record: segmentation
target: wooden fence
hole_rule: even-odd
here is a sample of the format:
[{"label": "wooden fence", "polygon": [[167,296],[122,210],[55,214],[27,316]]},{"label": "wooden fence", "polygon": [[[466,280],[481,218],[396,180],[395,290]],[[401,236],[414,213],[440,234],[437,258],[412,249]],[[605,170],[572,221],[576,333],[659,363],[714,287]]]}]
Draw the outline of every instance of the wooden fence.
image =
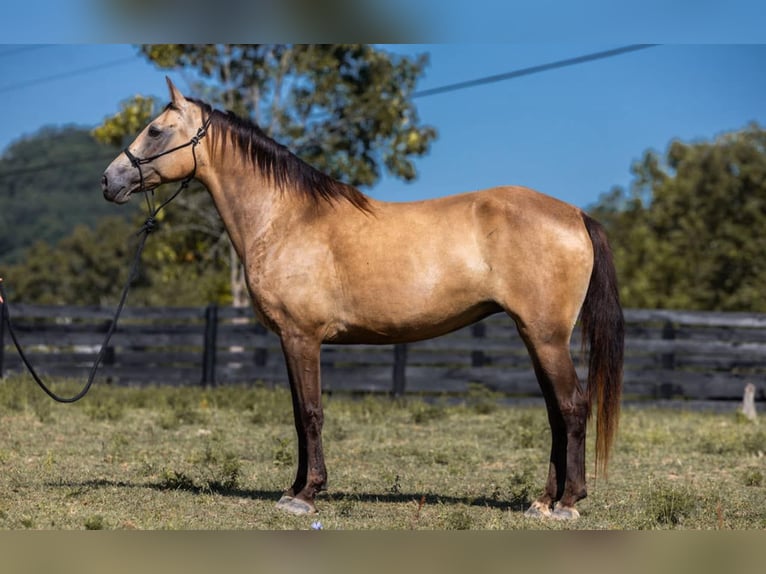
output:
[{"label": "wooden fence", "polygon": [[[99,373],[98,380],[121,384],[215,385],[261,381],[269,384],[286,385],[286,373],[278,339],[256,322],[250,309],[212,306],[195,308],[126,308]],[[624,396],[642,398],[740,399],[746,382],[755,383],[757,401],[766,399],[766,314],[626,310],[627,331]],[[324,346],[322,354],[322,376],[324,392],[462,393],[475,383],[509,395],[540,395],[526,350],[510,318],[497,314],[477,324],[433,340],[394,346]],[[12,320],[18,335],[36,369],[52,378],[85,378],[111,319],[111,309],[92,307],[59,307],[16,304],[12,308]],[[0,375],[24,370],[8,336],[0,330]],[[580,356],[579,330],[571,344],[581,377],[585,375]]]}]

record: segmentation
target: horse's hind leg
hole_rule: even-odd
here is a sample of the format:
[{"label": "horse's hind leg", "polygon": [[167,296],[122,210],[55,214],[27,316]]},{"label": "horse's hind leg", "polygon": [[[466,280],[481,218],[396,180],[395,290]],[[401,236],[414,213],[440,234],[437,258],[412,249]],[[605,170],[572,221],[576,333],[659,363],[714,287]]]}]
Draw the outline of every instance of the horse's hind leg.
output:
[{"label": "horse's hind leg", "polygon": [[578,518],[579,514],[574,505],[587,494],[585,472],[585,439],[588,414],[588,398],[579,383],[569,348],[569,333],[556,336],[536,337],[521,329],[531,357],[537,377],[545,399],[552,437],[549,472],[544,492],[532,505],[526,514],[530,516],[549,516],[562,519]]}]

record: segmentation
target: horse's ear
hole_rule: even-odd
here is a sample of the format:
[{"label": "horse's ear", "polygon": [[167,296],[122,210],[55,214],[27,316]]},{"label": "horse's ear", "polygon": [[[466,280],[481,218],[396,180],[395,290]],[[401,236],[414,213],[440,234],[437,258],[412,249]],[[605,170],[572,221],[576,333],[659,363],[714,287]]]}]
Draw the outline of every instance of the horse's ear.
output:
[{"label": "horse's ear", "polygon": [[183,94],[178,90],[170,79],[170,78],[166,76],[166,81],[169,89],[171,101],[172,105],[178,109],[183,109],[186,105],[187,101]]}]

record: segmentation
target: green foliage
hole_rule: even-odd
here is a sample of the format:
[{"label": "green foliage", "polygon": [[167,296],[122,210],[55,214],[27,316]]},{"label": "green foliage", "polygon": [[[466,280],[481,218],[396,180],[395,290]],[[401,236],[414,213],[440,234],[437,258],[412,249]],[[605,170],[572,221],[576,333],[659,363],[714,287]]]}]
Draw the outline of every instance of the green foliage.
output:
[{"label": "green foliage", "polygon": [[766,432],[753,425],[744,425],[737,424],[717,427],[716,432],[701,435],[697,450],[705,454],[718,455],[729,455],[733,454],[746,455],[762,455],[766,450]]},{"label": "green foliage", "polygon": [[87,130],[72,126],[56,128],[47,127],[10,145],[0,158],[0,265],[28,260],[23,251],[39,240],[50,245],[71,233],[77,225],[93,225],[100,218],[111,214],[125,218],[135,214],[135,209],[119,210],[102,199],[99,182],[104,169],[117,153],[115,148],[97,143]]},{"label": "green foliage", "polygon": [[416,400],[408,403],[408,407],[412,415],[413,422],[417,424],[427,424],[427,423],[445,418],[448,414],[447,410],[442,406],[425,402],[421,400]]},{"label": "green foliage", "polygon": [[411,158],[424,155],[437,134],[433,127],[421,125],[410,95],[427,62],[425,55],[415,59],[393,55],[371,45],[274,45],[270,44],[198,45],[144,45],[141,50],[148,59],[164,69],[194,69],[207,84],[198,88],[205,98],[252,119],[268,134],[287,146],[315,167],[353,185],[372,185],[380,178],[383,167],[394,176],[409,180],[417,175]]},{"label": "green foliage", "polygon": [[[136,231],[139,225],[117,217],[108,217],[100,220],[94,228],[79,226],[68,236],[52,246],[39,240],[26,251],[24,263],[10,265],[4,273],[11,300],[15,302],[68,305],[115,305],[126,283],[137,245]],[[161,235],[166,241],[154,236],[148,239],[137,275],[133,279],[129,301],[134,304],[155,305],[198,305],[202,302],[226,300],[227,284],[224,268],[208,260],[205,256],[194,251],[194,245],[183,246],[169,226]]]},{"label": "green foliage", "polygon": [[681,526],[685,520],[692,515],[696,508],[696,499],[692,491],[688,486],[670,483],[665,481],[659,481],[651,486],[650,490],[646,494],[646,512],[649,519],[659,525],[668,526]]},{"label": "green foliage", "polygon": [[445,521],[445,528],[448,530],[469,530],[472,525],[472,519],[470,514],[464,509],[458,509],[450,511],[447,515]]},{"label": "green foliage", "polygon": [[742,474],[742,478],[744,486],[759,487],[764,484],[764,474],[761,468],[756,467],[752,467],[745,470]]},{"label": "green foliage", "polygon": [[112,421],[120,420],[124,415],[126,409],[126,405],[116,397],[112,395],[100,394],[95,394],[91,399],[85,403],[83,407],[93,420]]},{"label": "green foliage", "polygon": [[592,208],[592,214],[607,226],[621,283],[621,295],[624,305],[631,307],[766,312],[766,299],[763,295],[763,286],[766,281],[766,236],[762,232],[766,224],[766,131],[754,124],[743,130],[724,134],[710,142],[684,143],[676,140],[670,144],[664,159],[650,150],[632,168],[635,178],[629,192],[617,187]]},{"label": "green foliage", "polygon": [[84,523],[85,530],[103,530],[105,527],[105,521],[103,516],[99,515],[92,515],[87,518]]},{"label": "green foliage", "polygon": [[489,414],[493,412],[497,409],[498,401],[502,395],[490,389],[484,385],[474,383],[470,383],[468,393],[466,399],[466,403],[469,408],[480,414]]},{"label": "green foliage", "polygon": [[275,466],[289,466],[294,464],[294,449],[291,438],[279,437],[274,438],[272,459]]},{"label": "green foliage", "polygon": [[161,479],[158,485],[160,489],[169,490],[195,490],[194,480],[182,472],[178,472],[172,469],[164,468],[162,474]]},{"label": "green foliage", "polygon": [[174,391],[164,395],[164,400],[160,405],[160,412],[159,423],[161,427],[166,430],[177,429],[183,425],[203,424],[207,422],[209,414],[204,402],[197,402],[199,398],[193,393],[189,393],[187,389],[174,389]]},{"label": "green foliage", "polygon": [[38,387],[30,377],[26,376],[7,380],[0,380],[0,409],[13,412],[24,412],[28,410],[34,413],[40,422],[44,423],[52,421],[52,402]]},{"label": "green foliage", "polygon": [[126,144],[126,139],[135,137],[145,126],[158,111],[158,104],[154,99],[137,95],[132,98],[123,102],[120,107],[120,111],[114,115],[105,119],[103,123],[92,131],[93,137],[99,141],[116,147],[120,147]]}]

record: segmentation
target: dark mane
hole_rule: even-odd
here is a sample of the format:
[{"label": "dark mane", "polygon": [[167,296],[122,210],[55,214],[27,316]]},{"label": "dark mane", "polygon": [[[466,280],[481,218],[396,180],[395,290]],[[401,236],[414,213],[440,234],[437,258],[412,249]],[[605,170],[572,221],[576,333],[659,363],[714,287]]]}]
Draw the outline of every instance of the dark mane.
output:
[{"label": "dark mane", "polygon": [[286,147],[266,135],[255,123],[237,116],[231,112],[224,113],[197,99],[186,98],[201,107],[206,115],[211,117],[211,134],[216,146],[220,142],[224,154],[229,144],[236,151],[244,155],[252,166],[256,168],[283,190],[294,188],[317,202],[323,201],[330,202],[341,200],[346,200],[362,211],[370,211],[369,199],[355,187],[339,181],[323,173],[299,158]]}]

